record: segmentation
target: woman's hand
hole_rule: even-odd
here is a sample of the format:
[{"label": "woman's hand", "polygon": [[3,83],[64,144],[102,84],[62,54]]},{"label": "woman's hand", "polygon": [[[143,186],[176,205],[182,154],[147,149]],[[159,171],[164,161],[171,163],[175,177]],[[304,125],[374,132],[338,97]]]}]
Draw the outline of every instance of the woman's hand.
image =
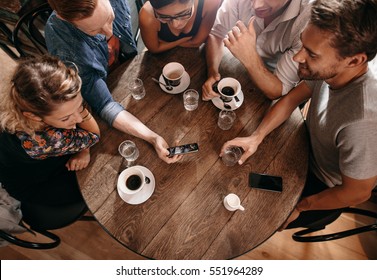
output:
[{"label": "woman's hand", "polygon": [[90,151],[88,147],[87,149],[83,150],[80,152],[71,156],[71,157],[66,164],[67,169],[70,171],[78,171],[83,169],[87,167],[90,161]]}]

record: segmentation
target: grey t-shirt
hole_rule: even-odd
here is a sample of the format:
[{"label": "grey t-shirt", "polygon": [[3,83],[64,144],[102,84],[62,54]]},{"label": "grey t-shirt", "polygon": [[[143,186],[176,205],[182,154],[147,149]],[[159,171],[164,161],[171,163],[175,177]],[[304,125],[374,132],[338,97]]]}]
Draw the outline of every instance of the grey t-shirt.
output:
[{"label": "grey t-shirt", "polygon": [[330,187],[342,184],[341,174],[356,179],[366,179],[377,175],[377,78],[370,70],[368,72],[343,88],[338,90],[332,90],[324,81],[304,81],[313,91],[310,107],[308,114],[307,121],[312,150],[311,159],[311,168],[316,176]]}]

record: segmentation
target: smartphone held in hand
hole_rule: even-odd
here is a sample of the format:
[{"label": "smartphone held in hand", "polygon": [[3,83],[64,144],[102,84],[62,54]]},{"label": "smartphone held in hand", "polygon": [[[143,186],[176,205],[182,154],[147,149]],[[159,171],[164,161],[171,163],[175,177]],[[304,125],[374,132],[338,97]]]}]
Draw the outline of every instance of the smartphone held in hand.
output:
[{"label": "smartphone held in hand", "polygon": [[168,148],[169,153],[169,157],[173,157],[174,155],[178,155],[191,153],[196,152],[199,150],[199,147],[197,143],[190,143],[192,144],[187,144]]}]

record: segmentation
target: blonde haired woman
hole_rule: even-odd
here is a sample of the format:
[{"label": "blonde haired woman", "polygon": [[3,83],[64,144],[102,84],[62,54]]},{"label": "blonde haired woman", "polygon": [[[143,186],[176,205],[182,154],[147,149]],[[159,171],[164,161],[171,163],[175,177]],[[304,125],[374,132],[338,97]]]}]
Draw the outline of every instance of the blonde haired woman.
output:
[{"label": "blonde haired woman", "polygon": [[3,93],[0,99],[0,180],[10,195],[21,201],[23,215],[36,215],[32,205],[46,205],[51,207],[83,201],[78,187],[74,171],[83,169],[89,164],[90,158],[89,148],[99,141],[99,127],[89,112],[83,105],[83,100],[80,92],[81,86],[81,80],[73,63],[68,67],[58,59],[50,56],[45,56],[22,61],[15,70],[9,90]]}]

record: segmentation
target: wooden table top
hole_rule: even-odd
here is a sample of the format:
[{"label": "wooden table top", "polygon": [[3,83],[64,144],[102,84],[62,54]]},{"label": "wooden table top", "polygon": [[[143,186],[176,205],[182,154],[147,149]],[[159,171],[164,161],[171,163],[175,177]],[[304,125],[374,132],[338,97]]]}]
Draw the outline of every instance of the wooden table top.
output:
[{"label": "wooden table top", "polygon": [[[223,143],[237,136],[250,135],[262,119],[271,102],[255,89],[244,68],[230,53],[226,53],[220,66],[222,77],[234,77],[240,81],[245,98],[244,104],[235,111],[237,116],[236,122],[230,130],[224,131],[217,127],[217,118],[219,111],[211,102],[200,101],[198,109],[190,112],[183,108],[182,94],[166,94],[150,77],[158,78],[165,63],[177,61],[184,65],[191,78],[190,87],[201,93],[201,87],[206,78],[205,56],[199,49],[184,49],[178,48],[163,54],[153,55],[147,52],[141,53],[128,63],[122,65],[108,77],[108,83],[114,98],[149,127],[161,135],[172,146],[177,139],[182,144],[195,142],[199,144],[199,153],[186,155],[179,162],[169,165],[158,158],[153,147],[147,142],[112,129],[100,121],[101,141],[91,149],[92,159],[88,168],[77,173],[81,191],[91,212],[107,232],[123,245],[146,257],[156,259],[227,259],[239,256],[258,246],[276,232],[295,207],[305,182],[308,162],[308,139],[301,112],[297,109],[287,121],[267,137],[253,156],[241,166],[226,167],[218,156]],[[137,205],[128,205],[117,194],[117,179],[124,166],[123,158],[118,154],[118,144],[127,139],[133,140],[141,153],[136,163],[151,170],[156,180],[156,185],[153,195],[144,203]],[[250,172],[265,173],[283,177],[283,193],[278,193],[248,188],[248,176]],[[135,101],[127,89],[127,82],[136,75],[143,80],[146,92],[144,99]],[[230,192],[238,195],[245,210],[232,212],[225,209],[222,200]]]}]

